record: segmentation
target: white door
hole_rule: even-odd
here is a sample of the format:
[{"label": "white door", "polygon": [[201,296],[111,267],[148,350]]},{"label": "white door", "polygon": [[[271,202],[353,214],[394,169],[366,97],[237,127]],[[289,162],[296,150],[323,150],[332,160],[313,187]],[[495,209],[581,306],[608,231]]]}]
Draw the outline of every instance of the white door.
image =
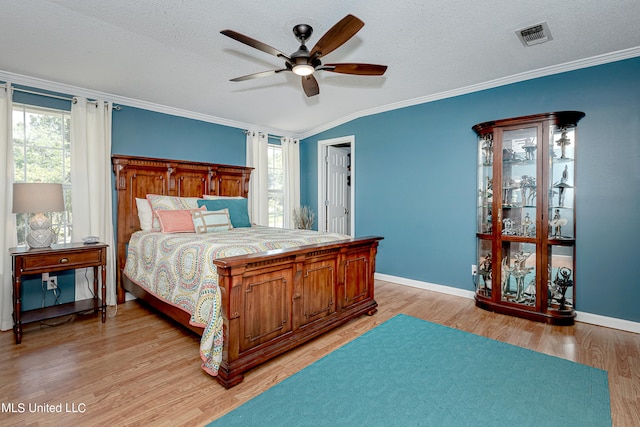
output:
[{"label": "white door", "polygon": [[327,208],[327,231],[349,235],[350,233],[350,204],[349,175],[350,151],[348,148],[333,146],[327,146],[327,200],[326,204]]}]

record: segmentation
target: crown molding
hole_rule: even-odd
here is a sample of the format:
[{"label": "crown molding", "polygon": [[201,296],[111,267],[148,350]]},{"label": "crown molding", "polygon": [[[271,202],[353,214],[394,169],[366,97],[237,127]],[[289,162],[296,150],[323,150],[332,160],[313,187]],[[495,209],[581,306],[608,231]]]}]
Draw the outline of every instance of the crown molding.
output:
[{"label": "crown molding", "polygon": [[300,139],[307,138],[359,118],[402,108],[426,103],[462,95],[546,76],[562,73],[632,58],[640,56],[640,46],[592,57],[529,71],[481,83],[434,94],[393,103],[371,109],[361,111],[328,123],[299,135]]},{"label": "crown molding", "polygon": [[[52,92],[69,97],[80,96],[91,99],[98,99],[111,102],[118,105],[132,107],[165,114],[236,128],[243,130],[256,127],[255,124],[240,122],[205,114],[140,100],[65,84],[38,78],[0,70],[0,81],[10,82],[15,84]],[[260,131],[274,135],[283,135],[288,134],[278,129],[260,127]]]},{"label": "crown molding", "polygon": [[[416,98],[406,100],[354,113],[305,132],[296,134],[273,128],[260,127],[260,131],[274,135],[288,136],[300,139],[308,138],[312,136],[359,118],[402,108],[426,103],[537,78],[628,59],[640,56],[640,46],[552,66],[529,71],[477,84]],[[62,95],[77,96],[108,101],[121,105],[167,114],[245,130],[251,128],[256,128],[255,124],[246,123],[145,101],[55,82],[0,70],[0,80],[58,93]]]}]

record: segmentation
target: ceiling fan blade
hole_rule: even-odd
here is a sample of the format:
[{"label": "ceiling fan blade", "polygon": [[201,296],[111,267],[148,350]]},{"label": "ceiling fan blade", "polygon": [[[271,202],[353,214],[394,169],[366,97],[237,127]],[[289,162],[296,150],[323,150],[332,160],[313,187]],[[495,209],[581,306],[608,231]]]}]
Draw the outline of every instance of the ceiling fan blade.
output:
[{"label": "ceiling fan blade", "polygon": [[340,63],[336,64],[324,64],[320,69],[333,72],[346,74],[363,75],[381,76],[385,73],[387,69],[386,65],[369,64],[357,63]]},{"label": "ceiling fan blade", "polygon": [[319,86],[317,81],[313,75],[310,75],[301,77],[303,89],[308,98],[319,94]]},{"label": "ceiling fan blade", "polygon": [[222,30],[221,34],[225,35],[235,40],[254,48],[275,56],[290,60],[289,56],[279,50],[272,47],[264,43],[244,35],[232,30]]},{"label": "ceiling fan blade", "polygon": [[284,71],[290,71],[290,70],[286,68],[284,69],[274,70],[270,70],[256,73],[243,76],[237,77],[233,79],[230,79],[230,81],[237,82],[242,81],[259,78],[270,76]]},{"label": "ceiling fan blade", "polygon": [[310,55],[313,58],[315,56],[319,57],[324,56],[336,49],[346,42],[352,37],[364,26],[364,22],[352,15],[348,15],[341,20],[326,32],[320,39],[313,48]]}]

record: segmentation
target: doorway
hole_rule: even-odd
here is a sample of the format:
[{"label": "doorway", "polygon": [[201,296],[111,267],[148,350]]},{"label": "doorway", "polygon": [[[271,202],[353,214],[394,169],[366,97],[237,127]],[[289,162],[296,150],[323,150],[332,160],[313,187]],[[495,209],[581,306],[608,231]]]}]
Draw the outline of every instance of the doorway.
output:
[{"label": "doorway", "polygon": [[318,231],[332,232],[355,236],[355,138],[354,135],[318,141]]}]

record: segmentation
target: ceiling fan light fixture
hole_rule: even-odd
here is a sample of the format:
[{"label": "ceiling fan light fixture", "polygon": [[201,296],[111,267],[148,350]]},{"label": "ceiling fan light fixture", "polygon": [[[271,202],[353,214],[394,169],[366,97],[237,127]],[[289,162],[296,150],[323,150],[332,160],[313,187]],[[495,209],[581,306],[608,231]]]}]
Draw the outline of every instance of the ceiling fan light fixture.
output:
[{"label": "ceiling fan light fixture", "polygon": [[294,66],[293,65],[292,71],[297,75],[302,76],[306,76],[310,75],[314,73],[315,69],[312,65],[306,64],[299,64]]},{"label": "ceiling fan light fixture", "polygon": [[346,63],[328,64],[323,66],[321,58],[338,48],[349,40],[364,26],[364,22],[352,15],[347,15],[327,31],[316,43],[310,51],[305,44],[312,32],[312,26],[305,24],[298,24],[293,29],[294,34],[301,44],[297,51],[289,55],[262,42],[231,30],[222,30],[222,34],[244,44],[284,60],[284,68],[255,73],[231,79],[233,83],[272,75],[283,72],[292,72],[297,76],[301,76],[303,90],[308,97],[314,96],[319,94],[318,80],[312,75],[317,71],[324,71],[345,74],[368,76],[382,76],[388,67],[384,65],[357,63]]}]

